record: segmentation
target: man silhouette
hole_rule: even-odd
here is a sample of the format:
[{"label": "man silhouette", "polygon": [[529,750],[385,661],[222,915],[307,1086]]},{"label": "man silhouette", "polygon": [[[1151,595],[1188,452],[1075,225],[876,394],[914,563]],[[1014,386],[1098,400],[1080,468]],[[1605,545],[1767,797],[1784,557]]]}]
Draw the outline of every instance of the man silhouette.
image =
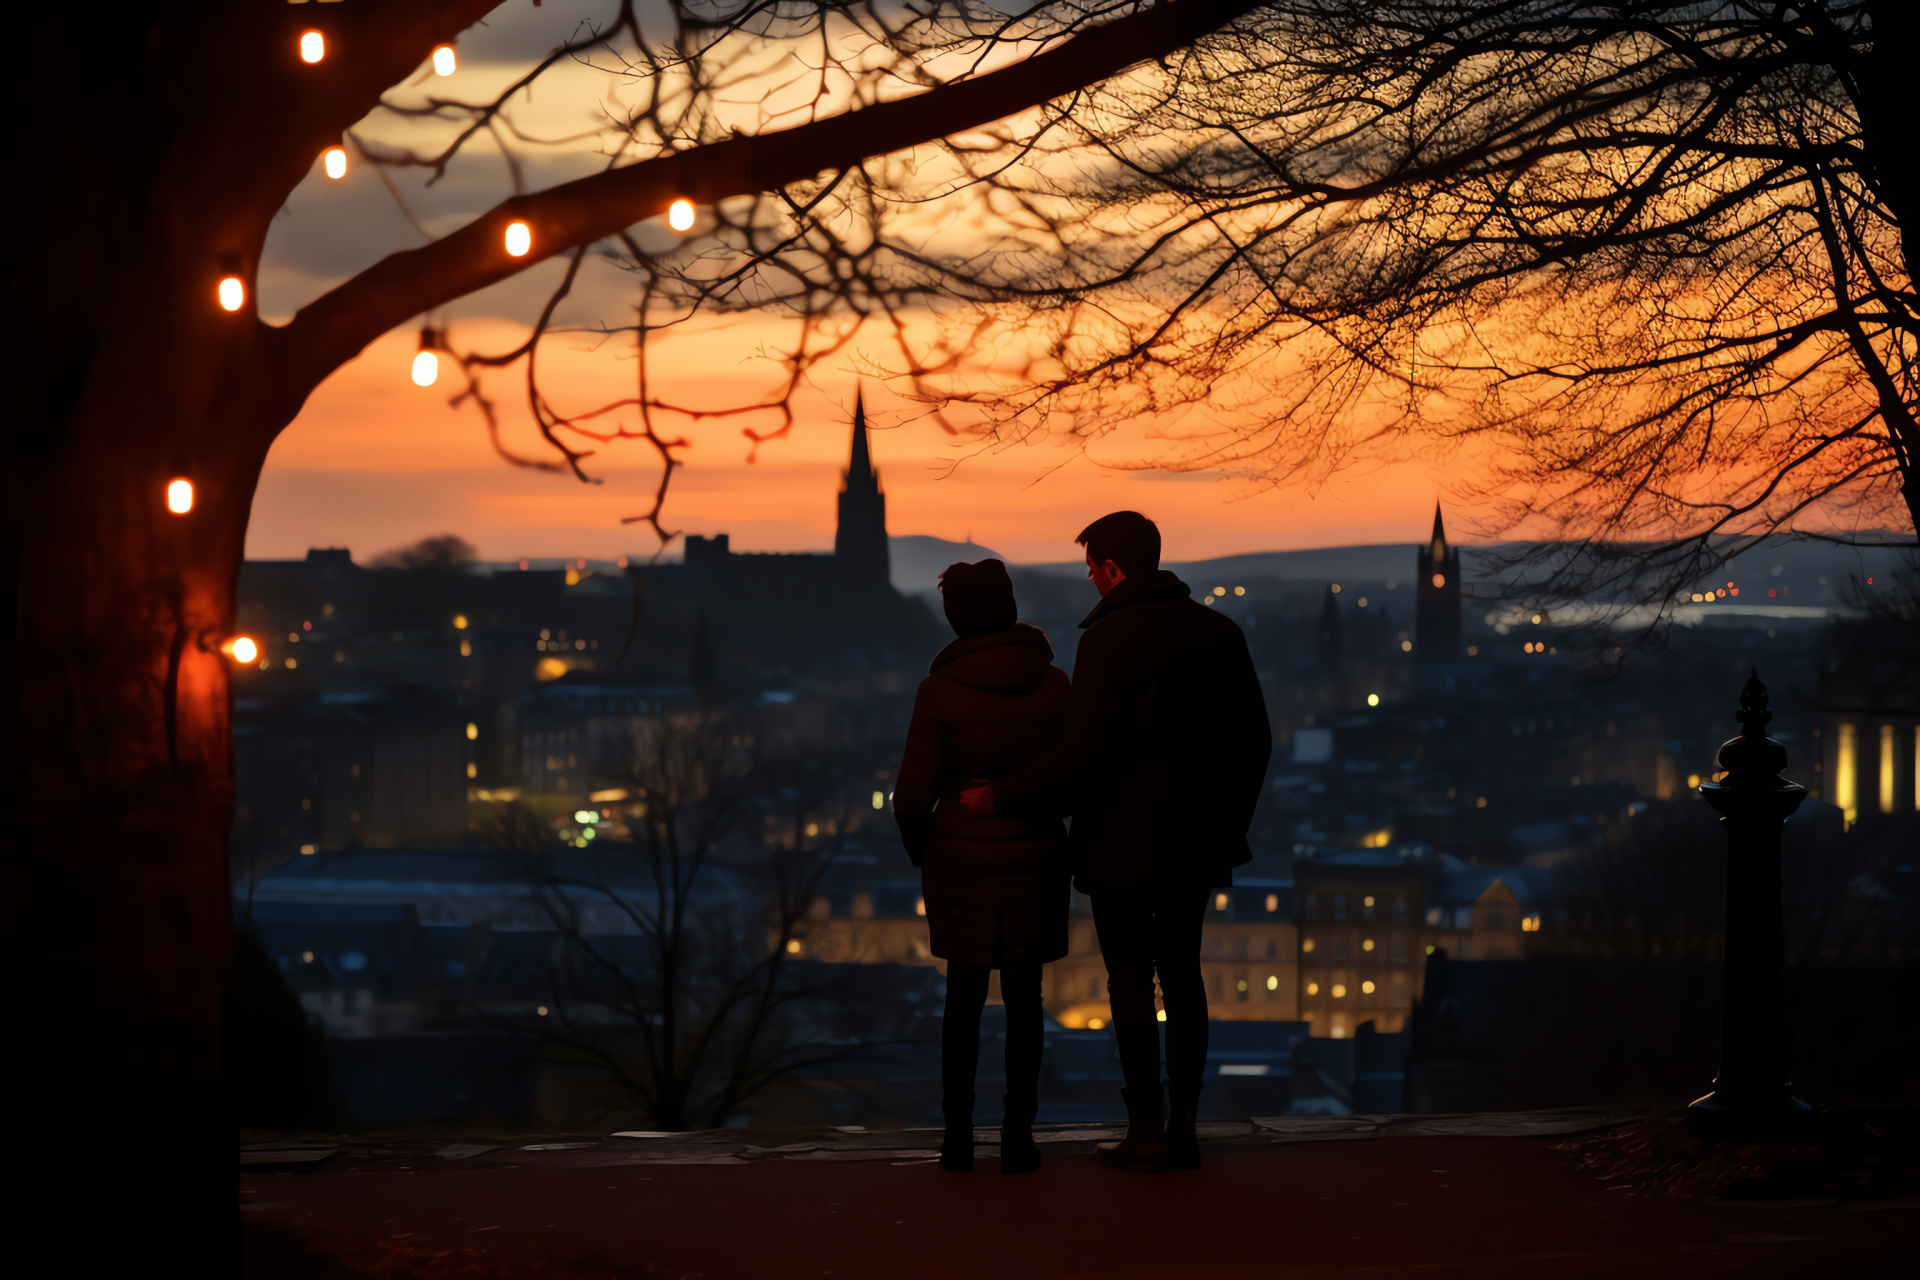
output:
[{"label": "man silhouette", "polygon": [[[1260,687],[1240,628],[1224,614],[1194,601],[1186,584],[1159,566],[1161,537],[1152,520],[1125,510],[1104,516],[1077,536],[1101,600],[1083,622],[1065,728],[1053,747],[999,779],[963,790],[961,801],[973,813],[1013,812],[1045,802],[1065,786],[1074,796],[1069,847],[1078,888],[1089,895],[1108,975],[1113,1024],[1122,1060],[1129,1125],[1125,1140],[1100,1148],[1101,1162],[1135,1171],[1199,1167],[1195,1122],[1208,1041],[1208,1011],[1199,958],[1204,912],[1214,891],[1232,884],[1232,868],[1251,859],[1246,835],[1271,752],[1271,733]],[[1170,1111],[1164,1131],[1154,985],[1157,974],[1165,1014]]]}]

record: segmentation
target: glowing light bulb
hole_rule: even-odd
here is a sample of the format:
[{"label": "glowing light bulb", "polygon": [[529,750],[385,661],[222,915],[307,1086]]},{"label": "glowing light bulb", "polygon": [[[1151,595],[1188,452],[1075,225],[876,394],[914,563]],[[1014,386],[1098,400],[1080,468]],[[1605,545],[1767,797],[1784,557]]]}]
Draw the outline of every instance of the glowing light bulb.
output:
[{"label": "glowing light bulb", "polygon": [[423,387],[430,387],[436,382],[438,371],[438,356],[432,351],[423,350],[416,353],[412,363],[411,372],[412,381],[417,385]]},{"label": "glowing light bulb", "polygon": [[220,280],[217,287],[217,296],[220,307],[229,312],[237,312],[245,305],[245,284],[238,276],[227,276]]},{"label": "glowing light bulb", "polygon": [[225,651],[236,661],[244,665],[252,665],[257,659],[260,653],[256,642],[248,636],[243,635],[235,637],[224,646]]},{"label": "glowing light bulb", "polygon": [[437,75],[443,77],[451,76],[456,70],[456,57],[454,48],[450,45],[441,45],[433,50],[431,57],[432,66]]},{"label": "glowing light bulb", "polygon": [[309,30],[302,33],[299,39],[299,55],[302,61],[308,64],[316,64],[322,61],[326,53],[325,39],[322,33],[316,30]]},{"label": "glowing light bulb", "polygon": [[504,237],[504,247],[509,256],[518,257],[525,256],[531,248],[531,229],[525,222],[515,221],[506,226]]},{"label": "glowing light bulb", "polygon": [[338,180],[345,176],[347,169],[347,155],[342,147],[332,147],[323,152],[323,165],[325,174],[329,179]]},{"label": "glowing light bulb", "polygon": [[176,478],[169,483],[166,490],[166,499],[168,510],[177,515],[184,515],[192,510],[194,499],[194,490],[191,482],[184,478]]},{"label": "glowing light bulb", "polygon": [[694,206],[691,201],[681,198],[673,201],[669,207],[668,216],[669,227],[677,231],[687,231],[693,226],[695,218]]}]

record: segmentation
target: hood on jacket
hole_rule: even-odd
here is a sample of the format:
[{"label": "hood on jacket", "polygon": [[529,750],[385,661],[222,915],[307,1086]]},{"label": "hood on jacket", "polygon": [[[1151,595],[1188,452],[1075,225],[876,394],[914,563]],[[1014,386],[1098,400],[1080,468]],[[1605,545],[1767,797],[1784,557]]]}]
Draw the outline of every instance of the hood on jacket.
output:
[{"label": "hood on jacket", "polygon": [[1016,623],[1012,628],[951,642],[936,655],[929,670],[981,690],[1021,694],[1039,685],[1052,664],[1054,652],[1045,632],[1028,624]]},{"label": "hood on jacket", "polygon": [[1150,572],[1127,578],[1102,599],[1079,625],[1084,630],[1117,610],[1137,601],[1164,593],[1191,596],[1191,588],[1169,570],[1159,569]]}]

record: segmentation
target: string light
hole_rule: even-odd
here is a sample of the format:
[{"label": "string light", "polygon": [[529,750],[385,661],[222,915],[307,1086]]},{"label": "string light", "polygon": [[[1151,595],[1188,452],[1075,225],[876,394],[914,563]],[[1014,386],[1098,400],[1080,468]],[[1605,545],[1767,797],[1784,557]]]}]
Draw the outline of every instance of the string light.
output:
[{"label": "string light", "polygon": [[184,478],[176,478],[169,483],[166,490],[166,501],[168,510],[177,515],[183,515],[191,512],[194,502],[194,492],[192,483]]},{"label": "string light", "polygon": [[515,220],[506,227],[504,235],[504,247],[509,256],[518,257],[526,256],[531,246],[531,230],[527,223]]},{"label": "string light", "polygon": [[338,180],[345,176],[347,169],[347,156],[343,147],[332,147],[323,152],[323,165],[325,174],[329,179]]},{"label": "string light", "polygon": [[252,665],[259,656],[258,644],[251,638],[243,634],[233,638],[222,646],[222,650],[230,655],[234,660],[243,665]]},{"label": "string light", "polygon": [[308,64],[317,64],[324,59],[326,50],[325,39],[319,30],[309,30],[302,33],[299,39],[299,55],[302,61]]},{"label": "string light", "polygon": [[239,277],[230,275],[222,278],[217,285],[217,297],[220,307],[229,312],[237,312],[245,305],[245,285]]},{"label": "string light", "polygon": [[433,50],[431,57],[433,69],[438,76],[445,77],[451,76],[456,70],[456,57],[454,48],[450,45],[441,45]]},{"label": "string light", "polygon": [[692,228],[695,218],[693,202],[681,197],[671,203],[668,213],[668,223],[672,229],[683,232]]},{"label": "string light", "polygon": [[438,369],[438,359],[434,352],[427,350],[417,352],[412,363],[411,374],[412,382],[421,387],[431,387],[437,379]]}]

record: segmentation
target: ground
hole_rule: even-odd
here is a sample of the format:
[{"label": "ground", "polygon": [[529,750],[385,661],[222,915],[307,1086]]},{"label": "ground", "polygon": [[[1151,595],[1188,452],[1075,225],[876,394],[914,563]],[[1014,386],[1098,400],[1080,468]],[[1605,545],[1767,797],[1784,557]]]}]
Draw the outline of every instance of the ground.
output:
[{"label": "ground", "polygon": [[252,1275],[288,1280],[325,1276],[870,1277],[1298,1277],[1451,1273],[1473,1276],[1867,1276],[1920,1274],[1920,1200],[1895,1197],[1750,1201],[1616,1189],[1576,1166],[1580,1152],[1567,1139],[1579,1118],[1336,1118],[1209,1125],[1201,1171],[1153,1176],[1118,1174],[1095,1164],[1089,1127],[1050,1130],[1045,1167],[1031,1176],[1002,1176],[988,1147],[972,1175],[949,1174],[928,1160],[934,1133],[842,1134],[832,1131],[499,1140],[358,1140],[327,1148],[250,1149],[240,1183]]}]

